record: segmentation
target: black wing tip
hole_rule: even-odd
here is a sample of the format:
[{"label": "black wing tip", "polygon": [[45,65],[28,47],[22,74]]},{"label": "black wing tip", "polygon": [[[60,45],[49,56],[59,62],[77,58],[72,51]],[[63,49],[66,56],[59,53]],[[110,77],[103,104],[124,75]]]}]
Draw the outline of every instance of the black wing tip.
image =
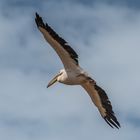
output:
[{"label": "black wing tip", "polygon": [[39,14],[37,12],[35,13],[36,17],[39,17]]},{"label": "black wing tip", "polygon": [[117,120],[115,116],[113,118],[108,116],[108,115],[104,117],[104,119],[110,127],[114,128],[114,127],[118,129],[122,127],[121,126],[119,122]]},{"label": "black wing tip", "polygon": [[39,17],[39,14],[37,12],[35,13],[36,17]]},{"label": "black wing tip", "polygon": [[45,28],[45,25],[42,19],[42,16],[41,18],[37,12],[34,14],[36,15],[35,20],[37,27],[41,27]]},{"label": "black wing tip", "polygon": [[101,88],[96,84],[94,86],[98,93],[101,99],[102,104],[106,111],[106,115],[104,116],[103,117],[106,122],[113,128],[116,127],[118,129],[121,127],[119,122],[118,122],[116,117],[115,116],[114,111],[113,113],[111,102],[110,102],[108,97],[104,90]]}]

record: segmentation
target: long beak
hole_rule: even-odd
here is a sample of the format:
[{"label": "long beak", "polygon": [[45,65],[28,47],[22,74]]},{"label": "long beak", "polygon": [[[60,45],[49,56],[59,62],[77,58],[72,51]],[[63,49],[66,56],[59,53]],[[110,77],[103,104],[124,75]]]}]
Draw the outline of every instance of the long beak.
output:
[{"label": "long beak", "polygon": [[57,79],[59,75],[60,77],[60,73],[58,74],[51,80],[47,86],[47,88],[51,86],[52,85],[57,82]]}]

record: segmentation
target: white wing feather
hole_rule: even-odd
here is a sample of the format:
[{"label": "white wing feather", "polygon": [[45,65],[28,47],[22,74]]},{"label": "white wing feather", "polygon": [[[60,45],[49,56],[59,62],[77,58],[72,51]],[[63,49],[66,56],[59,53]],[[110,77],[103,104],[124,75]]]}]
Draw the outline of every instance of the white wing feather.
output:
[{"label": "white wing feather", "polygon": [[60,58],[66,70],[67,69],[76,69],[78,64],[78,56],[75,51],[71,48],[65,40],[58,36],[56,32],[46,23],[46,26],[44,23],[41,17],[36,13],[36,17],[35,19],[37,26],[43,35],[46,40],[53,48],[56,52]]},{"label": "white wing feather", "polygon": [[113,126],[117,128],[121,127],[120,126],[119,122],[118,122],[116,117],[115,116],[114,112],[113,112],[111,103],[108,98],[107,95],[104,90],[97,85],[96,85],[95,81],[91,81],[90,79],[90,81],[82,85],[82,86],[87,92],[91,98],[91,99],[98,109],[101,115],[109,125],[113,128]]}]

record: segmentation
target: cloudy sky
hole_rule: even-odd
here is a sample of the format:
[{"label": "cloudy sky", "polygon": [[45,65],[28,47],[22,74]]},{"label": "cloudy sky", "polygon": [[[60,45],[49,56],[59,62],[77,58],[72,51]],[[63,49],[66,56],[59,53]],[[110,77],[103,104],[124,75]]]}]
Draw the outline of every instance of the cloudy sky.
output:
[{"label": "cloudy sky", "polygon": [[[1,0],[0,3],[0,86],[1,90],[0,95],[0,139],[5,140],[85,140],[102,139],[107,140],[111,139],[118,140],[130,140],[139,138],[140,126],[140,77],[139,79],[140,64],[140,4],[139,0],[78,0],[44,0],[40,1],[24,0]],[[63,66],[54,51],[45,41],[36,27],[34,20],[35,12],[38,12],[55,30],[60,35],[74,48],[79,55],[79,60],[81,65],[97,82],[107,93],[111,101],[117,117],[122,127],[118,130],[110,128],[103,120],[86,93],[80,86],[66,86],[61,84],[57,84],[47,90],[46,86],[49,81]]]}]

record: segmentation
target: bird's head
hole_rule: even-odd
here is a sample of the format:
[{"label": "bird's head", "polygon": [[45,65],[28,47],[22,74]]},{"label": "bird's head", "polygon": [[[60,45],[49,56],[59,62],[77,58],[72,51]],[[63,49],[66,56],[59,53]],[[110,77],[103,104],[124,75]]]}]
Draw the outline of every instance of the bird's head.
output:
[{"label": "bird's head", "polygon": [[63,68],[61,71],[60,69],[60,72],[48,83],[47,88],[49,87],[58,81],[59,76],[61,76],[64,72]]}]

